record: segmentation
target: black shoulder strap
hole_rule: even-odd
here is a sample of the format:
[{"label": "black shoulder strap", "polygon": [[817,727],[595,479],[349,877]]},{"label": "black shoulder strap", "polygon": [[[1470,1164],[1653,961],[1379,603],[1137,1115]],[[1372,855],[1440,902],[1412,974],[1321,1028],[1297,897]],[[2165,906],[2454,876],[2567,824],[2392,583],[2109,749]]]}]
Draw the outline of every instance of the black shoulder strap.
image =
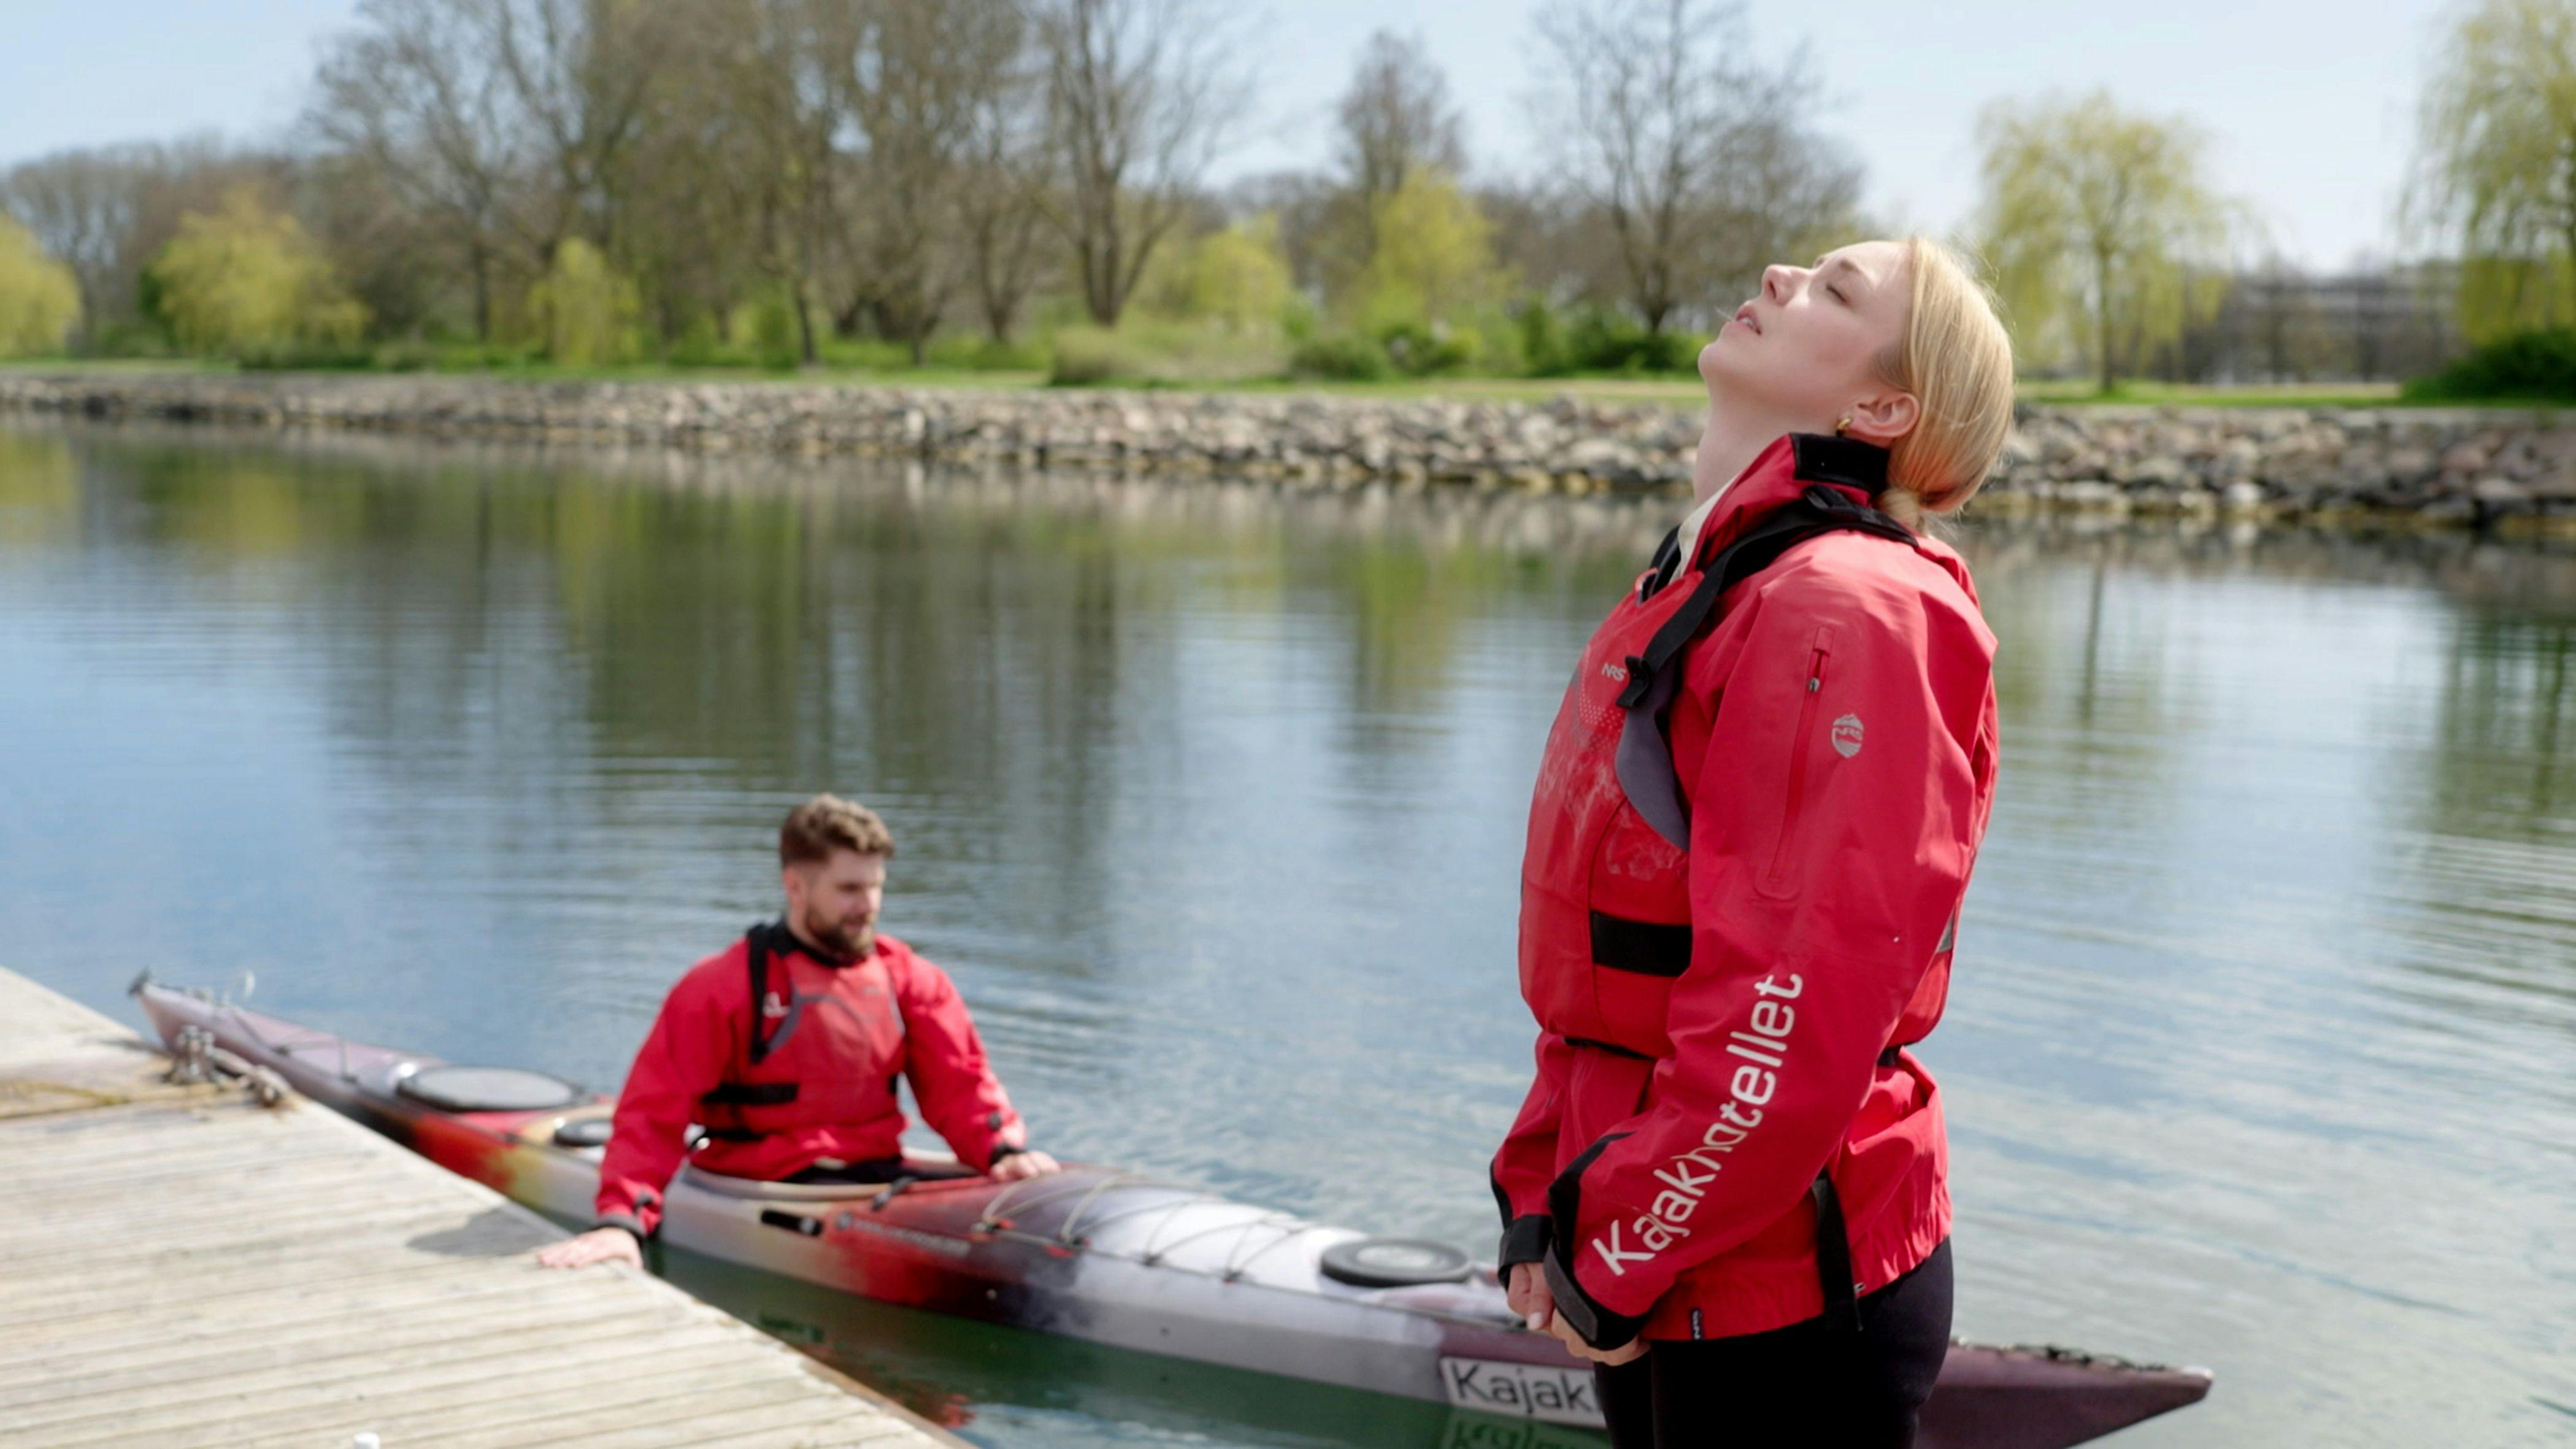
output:
[{"label": "black shoulder strap", "polygon": [[1809,1187],[1815,1216],[1816,1253],[1819,1283],[1825,1306],[1822,1322],[1829,1333],[1859,1333],[1863,1328],[1854,1276],[1848,1232],[1838,1193],[1829,1172],[1821,1170]]},{"label": "black shoulder strap", "polygon": [[747,1050],[748,1060],[755,1065],[763,1061],[772,1046],[763,1007],[767,995],[771,948],[770,935],[774,925],[764,922],[752,926],[745,935],[749,984],[750,1025]]},{"label": "black shoulder strap", "polygon": [[1832,487],[1811,483],[1800,498],[1780,508],[1731,543],[1712,562],[1687,600],[1656,630],[1642,655],[1628,658],[1629,679],[1618,700],[1623,708],[1633,710],[1645,705],[1659,675],[1704,628],[1724,594],[1736,583],[1770,566],[1795,544],[1835,531],[1855,531],[1910,544],[1914,536],[1892,517],[1874,508],[1857,504]]}]

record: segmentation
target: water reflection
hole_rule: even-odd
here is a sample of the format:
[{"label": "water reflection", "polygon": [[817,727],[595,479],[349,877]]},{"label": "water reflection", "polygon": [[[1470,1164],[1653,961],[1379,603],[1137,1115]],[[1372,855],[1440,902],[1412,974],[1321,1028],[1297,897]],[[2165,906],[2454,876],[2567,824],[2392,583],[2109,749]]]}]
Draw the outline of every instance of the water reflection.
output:
[{"label": "water reflection", "polygon": [[[1524,1084],[1527,1026],[1512,990],[1512,916],[1526,786],[1569,659],[1671,514],[1668,501],[1257,485],[319,438],[29,428],[0,432],[0,722],[13,749],[0,825],[0,942],[10,964],[107,1008],[138,965],[209,982],[255,966],[273,1010],[454,1056],[528,1062],[612,1085],[672,976],[772,906],[764,843],[788,799],[828,784],[879,804],[902,836],[891,924],[960,977],[1014,1094],[1048,1144],[1367,1229],[1490,1243],[1482,1163]],[[2214,1364],[2222,1385],[2210,1405],[2128,1436],[2140,1444],[2538,1442],[2564,1433],[2576,1223],[2576,790],[2568,788],[2576,551],[2466,539],[2043,522],[1961,529],[1998,636],[2006,745],[2002,795],[1968,912],[1952,1016],[1926,1051],[1952,1098],[1964,1330]],[[1386,1406],[754,1287],[745,1304],[991,1442],[1478,1443],[1513,1428]]]}]

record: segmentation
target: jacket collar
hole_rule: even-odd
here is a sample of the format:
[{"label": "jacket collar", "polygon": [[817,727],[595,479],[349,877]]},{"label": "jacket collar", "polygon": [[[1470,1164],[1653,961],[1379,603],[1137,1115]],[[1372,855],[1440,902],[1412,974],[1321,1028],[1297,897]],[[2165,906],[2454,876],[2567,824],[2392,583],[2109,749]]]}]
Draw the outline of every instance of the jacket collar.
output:
[{"label": "jacket collar", "polygon": [[[1719,494],[1708,517],[1701,521],[1688,567],[1703,567],[1713,554],[1772,512],[1800,496],[1810,484],[1821,483],[1839,489],[1859,503],[1872,504],[1885,487],[1889,452],[1872,443],[1826,435],[1787,434],[1767,447]],[[1918,531],[1911,540],[1916,553],[1943,570],[1957,583],[1973,606],[1979,600],[1965,560],[1945,541]],[[1680,571],[1680,527],[1666,534],[1635,593],[1640,603],[1656,594]]]},{"label": "jacket collar", "polygon": [[[1711,500],[1700,505],[1660,543],[1639,588],[1640,599],[1651,597],[1685,569],[1703,566],[1711,555],[1775,510],[1798,498],[1813,483],[1834,486],[1862,505],[1871,504],[1886,485],[1888,450],[1860,440],[1817,434],[1787,434],[1770,444]],[[1686,545],[1691,557],[1680,557]]]},{"label": "jacket collar", "polygon": [[1700,529],[1691,563],[1694,568],[1771,512],[1797,498],[1812,484],[1829,484],[1866,506],[1886,487],[1888,450],[1864,441],[1826,435],[1788,433],[1767,446],[1719,495],[1714,511]]}]

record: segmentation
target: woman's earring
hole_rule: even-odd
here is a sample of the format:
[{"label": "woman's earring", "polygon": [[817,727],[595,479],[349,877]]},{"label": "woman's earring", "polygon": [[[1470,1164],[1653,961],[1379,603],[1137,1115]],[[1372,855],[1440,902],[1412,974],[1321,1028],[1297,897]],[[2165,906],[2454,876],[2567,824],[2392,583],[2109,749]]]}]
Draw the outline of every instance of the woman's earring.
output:
[{"label": "woman's earring", "polygon": [[1840,437],[1847,437],[1853,418],[1844,415],[1837,423],[1835,427],[1835,436]]}]

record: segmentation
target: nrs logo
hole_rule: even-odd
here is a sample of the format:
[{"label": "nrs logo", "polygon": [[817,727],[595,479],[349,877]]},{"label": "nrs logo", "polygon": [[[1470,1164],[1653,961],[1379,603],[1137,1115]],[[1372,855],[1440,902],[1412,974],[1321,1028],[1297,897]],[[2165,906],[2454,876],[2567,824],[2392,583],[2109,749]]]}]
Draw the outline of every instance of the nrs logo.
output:
[{"label": "nrs logo", "polygon": [[1614,682],[1623,683],[1629,678],[1628,670],[1621,664],[1614,662],[1605,662],[1601,667],[1601,672],[1604,677]]},{"label": "nrs logo", "polygon": [[1831,744],[1838,754],[1847,759],[1855,756],[1862,748],[1864,736],[1863,721],[1855,714],[1847,714],[1834,721],[1831,727]]}]

